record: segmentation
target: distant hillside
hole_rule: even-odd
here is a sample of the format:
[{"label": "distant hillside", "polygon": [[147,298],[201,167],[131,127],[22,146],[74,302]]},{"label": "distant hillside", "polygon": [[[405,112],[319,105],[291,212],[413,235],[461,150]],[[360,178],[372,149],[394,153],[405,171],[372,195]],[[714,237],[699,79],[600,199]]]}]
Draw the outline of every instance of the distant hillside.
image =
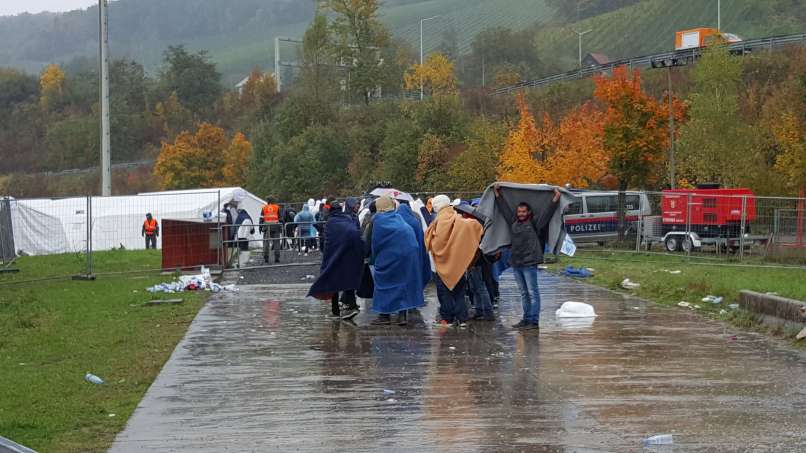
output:
[{"label": "distant hillside", "polygon": [[[543,28],[537,32],[535,38],[541,55],[567,70],[577,67],[578,39],[573,30],[594,30],[584,37],[585,53],[592,52],[602,53],[613,59],[623,58],[673,50],[675,32],[689,28],[717,26],[717,0],[645,0],[640,3],[607,13],[573,24]],[[806,0],[722,0],[722,30],[736,34],[746,39],[762,37],[779,34],[800,33],[806,32]]]},{"label": "distant hillside", "polygon": [[[586,50],[604,53],[614,58],[671,49],[674,31],[688,27],[716,25],[716,0],[647,0],[569,25],[561,12],[549,5],[565,5],[558,0],[385,0],[382,18],[396,36],[406,41],[415,49],[419,49],[419,19],[439,15],[425,26],[425,49],[439,48],[446,34],[453,33],[460,52],[467,52],[476,34],[486,28],[500,26],[515,29],[532,28],[542,58],[554,67],[572,68],[575,64],[576,36],[570,28],[593,28],[594,32],[585,37]],[[110,4],[110,37],[113,56],[134,58],[152,71],[158,68],[163,52],[169,45],[184,44],[193,49],[208,49],[229,83],[237,81],[256,64],[268,69],[273,59],[273,37],[278,36],[301,37],[314,12],[314,0],[117,0]],[[36,72],[49,62],[67,62],[76,57],[94,57],[97,52],[97,6],[85,10],[59,14],[48,13],[0,17],[0,66],[12,66]],[[723,29],[747,37],[803,31],[806,5],[805,0],[723,0]],[[602,0],[601,5],[615,3]]]},{"label": "distant hillside", "polygon": [[[301,37],[314,13],[314,0],[121,0],[110,3],[110,46],[114,56],[134,58],[152,71],[158,66],[166,46],[183,43],[192,49],[208,49],[229,82],[245,74],[256,64],[267,68],[273,60],[273,37],[278,36]],[[501,26],[519,29],[531,24],[548,22],[554,15],[544,0],[387,0],[383,9],[383,20],[397,36],[407,41],[415,48],[419,48],[419,19],[436,15],[441,17],[426,24],[425,47],[429,50],[440,45],[444,31],[452,28],[456,33],[460,50],[466,51],[475,35],[486,27]],[[77,56],[94,56],[97,52],[97,6],[84,10],[60,14],[48,13],[0,17],[0,66],[12,66],[35,72],[48,63],[68,61]]]}]

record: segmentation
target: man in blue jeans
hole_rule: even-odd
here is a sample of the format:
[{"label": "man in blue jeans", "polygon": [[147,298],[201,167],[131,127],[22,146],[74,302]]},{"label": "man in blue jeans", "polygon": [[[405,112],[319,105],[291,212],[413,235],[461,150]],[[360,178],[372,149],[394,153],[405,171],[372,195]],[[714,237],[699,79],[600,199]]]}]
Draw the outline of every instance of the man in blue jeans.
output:
[{"label": "man in blue jeans", "polygon": [[506,202],[500,197],[500,187],[495,186],[496,205],[506,219],[513,219],[510,226],[511,238],[511,250],[510,263],[521,294],[523,309],[523,319],[512,327],[516,329],[530,330],[539,328],[540,307],[541,303],[538,284],[538,265],[543,263],[544,244],[541,240],[543,230],[546,228],[557,208],[561,195],[560,191],[556,188],[550,205],[537,220],[529,203],[521,202],[514,214]]}]

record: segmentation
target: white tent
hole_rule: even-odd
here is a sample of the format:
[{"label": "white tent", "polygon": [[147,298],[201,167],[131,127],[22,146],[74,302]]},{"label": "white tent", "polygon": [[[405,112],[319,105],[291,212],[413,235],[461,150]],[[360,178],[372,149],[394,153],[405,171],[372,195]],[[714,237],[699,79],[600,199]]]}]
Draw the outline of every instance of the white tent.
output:
[{"label": "white tent", "polygon": [[[147,193],[132,196],[110,197],[93,197],[91,202],[92,216],[92,250],[109,250],[113,248],[140,249],[145,248],[141,232],[146,213],[151,213],[159,223],[164,219],[202,219],[205,212],[212,213],[214,221],[224,204],[236,198],[257,224],[264,201],[240,188],[223,188]],[[42,255],[86,251],[88,198],[56,199],[12,200],[11,208],[14,239],[17,251],[30,255]],[[162,247],[159,239],[157,247]]]}]

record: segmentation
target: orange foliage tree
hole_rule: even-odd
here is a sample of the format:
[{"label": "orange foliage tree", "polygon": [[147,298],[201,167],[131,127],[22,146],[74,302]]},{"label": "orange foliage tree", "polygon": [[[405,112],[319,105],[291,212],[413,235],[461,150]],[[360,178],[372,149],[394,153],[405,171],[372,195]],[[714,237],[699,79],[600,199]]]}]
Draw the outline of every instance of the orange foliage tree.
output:
[{"label": "orange foliage tree", "polygon": [[601,180],[607,172],[609,167],[609,157],[604,149],[604,114],[588,102],[580,107],[568,113],[560,122],[556,130],[556,144],[554,153],[547,160],[547,172],[549,176],[546,182],[557,185],[562,185],[568,183],[575,187],[585,188]]},{"label": "orange foliage tree", "polygon": [[619,240],[623,239],[626,227],[624,206],[626,199],[625,190],[629,187],[644,187],[657,180],[664,163],[664,151],[668,145],[667,122],[667,112],[657,101],[642,90],[641,85],[640,72],[636,70],[629,72],[625,66],[615,68],[611,77],[601,75],[595,76],[595,98],[605,106],[604,121],[604,148],[609,156],[609,165],[611,173],[618,181],[618,222]]},{"label": "orange foliage tree", "polygon": [[208,123],[202,123],[194,135],[187,131],[178,134],[173,144],[164,142],[153,171],[164,189],[183,189],[203,187],[242,186],[246,179],[247,169],[252,153],[251,145],[243,134],[237,133],[232,141],[228,140],[223,129]]},{"label": "orange foliage tree", "polygon": [[498,179],[520,183],[529,183],[542,182],[547,178],[546,169],[537,159],[545,157],[550,151],[549,149],[553,144],[550,138],[551,134],[545,131],[545,126],[551,122],[546,115],[544,119],[544,128],[542,132],[537,129],[535,120],[522,93],[516,97],[520,118],[517,126],[510,132],[500,156],[498,168]]},{"label": "orange foliage tree", "polygon": [[42,72],[40,76],[40,103],[43,108],[47,109],[56,101],[62,98],[64,93],[65,77],[64,71],[57,64],[49,64]]},{"label": "orange foliage tree", "polygon": [[521,117],[518,126],[511,131],[499,163],[499,178],[514,182],[529,183],[544,183],[562,185],[569,183],[576,187],[587,187],[591,184],[597,182],[607,173],[610,158],[604,149],[604,114],[588,103],[569,113],[558,123],[553,122],[548,114],[544,114],[542,124],[538,127],[523,97],[519,96],[517,100]]},{"label": "orange foliage tree", "polygon": [[604,105],[604,148],[610,159],[610,169],[619,182],[619,187],[622,191],[630,187],[643,187],[656,181],[663,163],[668,142],[668,109],[642,90],[641,85],[640,73],[637,69],[630,72],[623,66],[615,69],[611,77],[600,75],[595,77],[595,98]]}]

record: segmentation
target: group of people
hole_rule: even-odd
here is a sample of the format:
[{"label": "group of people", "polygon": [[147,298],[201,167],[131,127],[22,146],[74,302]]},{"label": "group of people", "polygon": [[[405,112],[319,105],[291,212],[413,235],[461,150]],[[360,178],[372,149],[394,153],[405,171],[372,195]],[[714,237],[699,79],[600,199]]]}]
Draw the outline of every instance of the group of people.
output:
[{"label": "group of people", "polygon": [[[523,318],[512,327],[522,330],[538,329],[540,313],[540,298],[537,275],[538,265],[542,263],[548,224],[553,217],[562,196],[556,188],[548,204],[537,216],[527,201],[514,202],[514,208],[501,195],[501,188],[495,185],[494,211],[507,220],[503,223],[508,245],[484,254],[482,244],[485,235],[497,234],[490,229],[500,228],[471,206],[457,206],[445,195],[438,195],[416,210],[406,201],[384,196],[371,200],[346,199],[343,203],[329,202],[328,214],[320,236],[323,256],[320,275],[309,291],[310,296],[331,302],[331,313],[334,318],[350,320],[359,314],[358,297],[372,300],[368,304],[377,316],[370,324],[378,326],[392,325],[394,315],[398,325],[407,325],[411,313],[426,305],[424,292],[428,283],[435,282],[439,307],[438,325],[464,327],[469,320],[485,322],[495,320],[493,301],[498,299],[497,279],[505,268],[511,266],[522,298]],[[472,314],[467,299],[472,300]]]}]

